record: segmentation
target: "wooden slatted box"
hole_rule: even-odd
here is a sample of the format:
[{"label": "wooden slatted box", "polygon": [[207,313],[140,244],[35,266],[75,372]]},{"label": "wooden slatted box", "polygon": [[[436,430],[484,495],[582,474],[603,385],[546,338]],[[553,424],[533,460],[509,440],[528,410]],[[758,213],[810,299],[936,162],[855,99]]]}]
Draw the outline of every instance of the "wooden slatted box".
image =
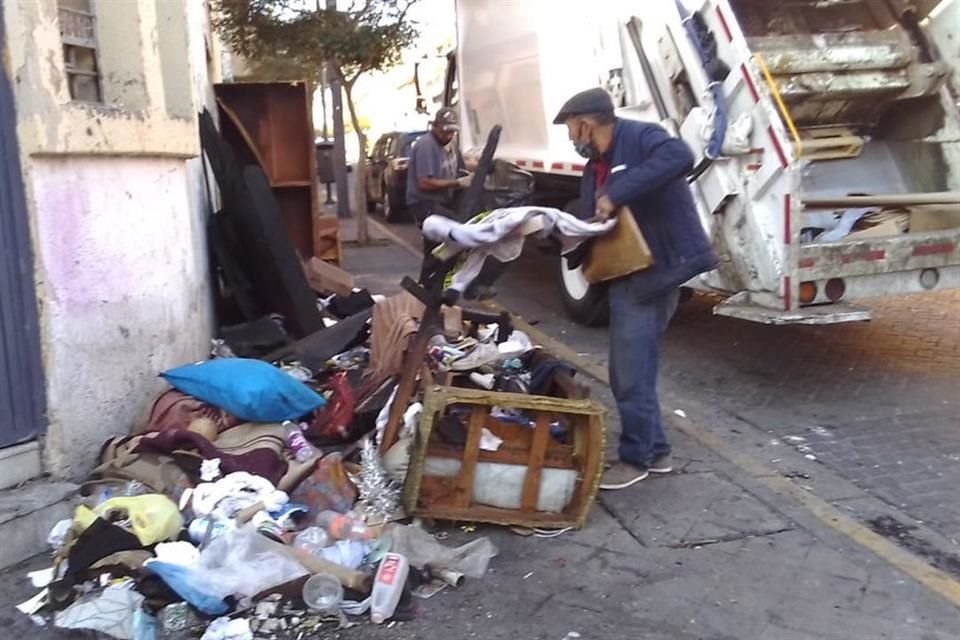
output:
[{"label": "wooden slatted box", "polygon": [[[417,440],[414,445],[404,490],[404,506],[410,514],[444,520],[488,523],[544,528],[582,527],[599,486],[605,451],[606,410],[602,405],[589,399],[587,390],[564,374],[555,375],[554,389],[560,397],[515,394],[431,385],[424,392],[424,409]],[[452,408],[466,415],[466,445],[458,446],[443,442],[437,424]],[[494,406],[521,410],[534,421],[535,427],[513,424],[490,415]],[[480,450],[483,427],[504,441],[497,451]],[[557,424],[564,425],[562,441],[550,432]]]}]

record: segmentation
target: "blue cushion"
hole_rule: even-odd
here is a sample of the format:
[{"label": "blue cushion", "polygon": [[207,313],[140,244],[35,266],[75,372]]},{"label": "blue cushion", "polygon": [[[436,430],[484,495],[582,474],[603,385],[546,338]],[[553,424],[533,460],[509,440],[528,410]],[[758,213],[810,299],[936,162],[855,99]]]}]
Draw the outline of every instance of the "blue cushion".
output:
[{"label": "blue cushion", "polygon": [[179,391],[223,409],[235,417],[252,422],[278,422],[297,419],[312,412],[326,403],[324,398],[301,382],[268,363],[259,360],[236,358],[224,358],[176,368],[161,374],[163,378]]}]

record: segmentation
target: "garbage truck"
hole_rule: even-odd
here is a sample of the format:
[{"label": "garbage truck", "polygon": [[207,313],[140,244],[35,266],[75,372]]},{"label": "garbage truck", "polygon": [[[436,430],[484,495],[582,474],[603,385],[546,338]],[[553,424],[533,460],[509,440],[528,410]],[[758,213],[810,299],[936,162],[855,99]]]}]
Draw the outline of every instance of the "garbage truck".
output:
[{"label": "garbage truck", "polygon": [[[703,224],[722,260],[718,268],[686,284],[690,288],[717,293],[716,314],[771,324],[825,324],[868,320],[871,312],[856,300],[960,287],[960,0],[937,2],[917,0],[675,0],[583,2],[579,0],[456,0],[457,44],[449,59],[441,100],[461,112],[461,149],[468,154],[481,148],[491,127],[503,125],[496,156],[534,174],[536,202],[578,210],[578,184],[584,165],[567,138],[566,127],[551,125],[559,106],[574,92],[601,85],[613,95],[617,116],[658,122],[689,145],[698,160],[688,178]],[[557,272],[565,306],[572,319],[587,325],[604,322],[606,293],[560,259]]]}]

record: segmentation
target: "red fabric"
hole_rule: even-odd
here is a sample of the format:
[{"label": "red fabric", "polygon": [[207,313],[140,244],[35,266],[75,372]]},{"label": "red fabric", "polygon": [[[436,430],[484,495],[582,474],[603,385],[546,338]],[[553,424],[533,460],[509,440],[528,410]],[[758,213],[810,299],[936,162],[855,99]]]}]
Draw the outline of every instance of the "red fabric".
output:
[{"label": "red fabric", "polygon": [[195,451],[206,460],[218,458],[222,461],[220,467],[222,475],[242,471],[263,477],[276,485],[287,471],[287,463],[276,452],[266,448],[260,448],[238,455],[228,455],[217,449],[215,445],[199,434],[179,429],[170,429],[142,437],[134,450],[135,453],[150,452],[172,455],[178,451]]},{"label": "red fabric", "polygon": [[328,385],[334,393],[326,405],[319,410],[305,431],[308,438],[326,442],[333,441],[343,441],[348,437],[350,425],[353,419],[356,403],[356,399],[347,379],[347,372],[339,372],[332,377]]},{"label": "red fabric", "polygon": [[600,156],[593,161],[593,166],[595,177],[595,188],[598,193],[602,192],[604,186],[609,176],[611,167],[610,161],[606,157]]}]

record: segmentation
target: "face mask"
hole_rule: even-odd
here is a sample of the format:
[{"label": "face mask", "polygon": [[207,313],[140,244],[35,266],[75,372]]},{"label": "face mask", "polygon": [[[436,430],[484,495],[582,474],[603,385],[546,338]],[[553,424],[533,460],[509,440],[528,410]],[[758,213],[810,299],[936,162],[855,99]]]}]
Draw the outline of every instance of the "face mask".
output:
[{"label": "face mask", "polygon": [[593,143],[589,142],[575,142],[574,147],[577,153],[582,157],[589,160],[597,158],[600,154],[599,151]]},{"label": "face mask", "polygon": [[573,145],[577,153],[582,157],[589,160],[594,159],[600,156],[600,152],[594,144],[588,140],[587,142],[575,141]]}]

